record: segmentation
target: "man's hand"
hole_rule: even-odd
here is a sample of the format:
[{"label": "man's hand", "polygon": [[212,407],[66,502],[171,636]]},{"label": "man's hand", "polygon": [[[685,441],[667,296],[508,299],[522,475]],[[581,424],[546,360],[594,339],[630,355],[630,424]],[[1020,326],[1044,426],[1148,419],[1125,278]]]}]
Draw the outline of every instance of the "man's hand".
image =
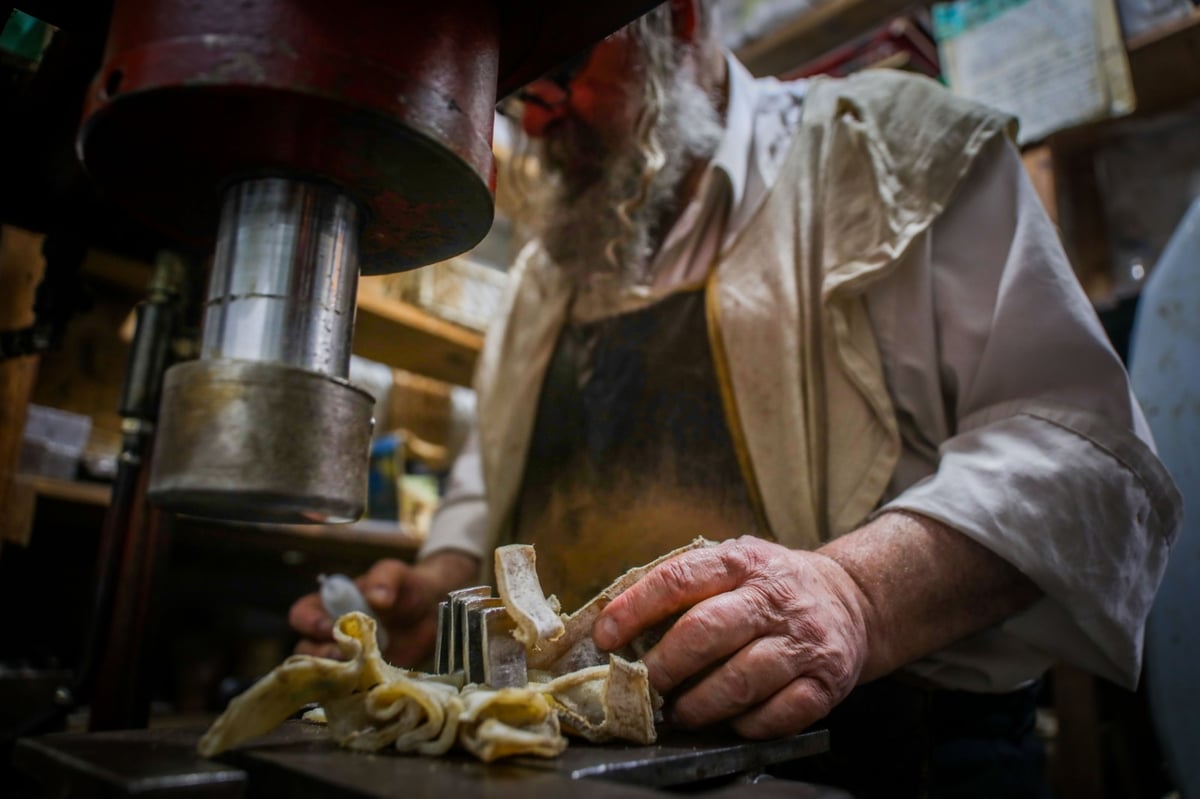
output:
[{"label": "man's hand", "polygon": [[732,718],[734,729],[747,737],[767,737],[799,731],[826,715],[858,683],[869,681],[998,623],[1028,607],[1042,595],[1037,585],[1007,562],[966,535],[936,520],[903,511],[890,511],[813,552],[795,551],[750,537],[684,553],[658,566],[605,608],[592,633],[598,646],[607,650],[622,646],[646,629],[682,611],[687,611],[644,658],[654,687],[661,692],[678,690],[674,714],[685,726],[698,726]]},{"label": "man's hand", "polygon": [[[479,560],[460,552],[445,551],[436,553],[414,566],[395,559],[381,560],[355,581],[359,589],[389,635],[388,649],[382,654],[388,662],[403,666],[416,666],[431,654],[435,640],[437,624],[437,603],[451,590],[469,585],[474,582],[478,573]],[[304,637],[296,646],[296,653],[335,658],[340,654],[332,635],[333,619],[326,613],[318,592],[303,597],[293,604],[289,614],[289,624]]]},{"label": "man's hand", "polygon": [[643,630],[686,610],[644,659],[653,687],[663,694],[679,689],[673,708],[674,719],[683,726],[697,727],[728,719],[740,734],[754,739],[798,732],[823,717],[854,688],[867,657],[868,638],[863,595],[850,575],[834,560],[814,552],[796,551],[749,536],[712,547],[689,551],[660,565],[609,605],[593,629],[597,645],[610,651],[627,643]]}]

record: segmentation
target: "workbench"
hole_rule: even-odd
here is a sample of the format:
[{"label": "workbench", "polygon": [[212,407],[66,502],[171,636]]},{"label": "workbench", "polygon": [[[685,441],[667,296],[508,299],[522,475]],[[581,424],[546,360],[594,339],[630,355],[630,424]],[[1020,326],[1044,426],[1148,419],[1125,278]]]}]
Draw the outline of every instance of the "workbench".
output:
[{"label": "workbench", "polygon": [[178,797],[218,799],[280,797],[335,799],[343,797],[486,797],[497,799],[568,795],[575,799],[662,797],[670,786],[689,786],[690,794],[727,798],[784,795],[828,799],[847,796],[840,791],[784,781],[752,780],[765,766],[825,752],[829,746],[829,731],[819,730],[768,741],[744,741],[730,736],[669,733],[657,745],[595,745],[576,741],[557,759],[518,757],[488,765],[460,752],[437,758],[391,753],[366,754],[340,749],[319,726],[291,720],[269,734],[209,761],[197,755],[195,746],[204,728],[190,727],[79,734],[67,733],[20,740],[14,754],[15,765],[37,783],[45,796]]}]

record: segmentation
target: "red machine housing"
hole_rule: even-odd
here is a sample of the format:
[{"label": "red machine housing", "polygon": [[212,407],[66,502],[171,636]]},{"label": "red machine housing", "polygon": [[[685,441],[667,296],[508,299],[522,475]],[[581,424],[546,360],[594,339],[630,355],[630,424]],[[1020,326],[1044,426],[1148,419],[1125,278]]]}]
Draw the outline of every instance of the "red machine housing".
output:
[{"label": "red machine housing", "polygon": [[361,268],[367,274],[399,271],[446,258],[472,247],[491,226],[494,173],[491,143],[501,32],[494,0],[443,0],[437,3],[398,3],[364,0],[116,0],[103,64],[89,91],[77,144],[81,160],[100,188],[142,220],[186,242],[201,245],[212,238],[223,186],[240,179],[272,175],[333,183],[359,204],[366,217],[361,244]]}]

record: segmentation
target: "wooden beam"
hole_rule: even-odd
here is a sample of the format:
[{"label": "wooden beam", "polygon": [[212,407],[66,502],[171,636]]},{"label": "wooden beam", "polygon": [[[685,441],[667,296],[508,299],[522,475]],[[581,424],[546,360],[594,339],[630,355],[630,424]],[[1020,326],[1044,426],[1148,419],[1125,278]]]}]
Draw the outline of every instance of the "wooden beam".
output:
[{"label": "wooden beam", "polygon": [[1097,304],[1112,301],[1114,287],[1112,254],[1101,193],[1095,168],[1093,151],[1089,148],[1070,146],[1060,146],[1056,136],[1050,139],[1051,155],[1058,215],[1056,220],[1065,249],[1076,274],[1089,297]]},{"label": "wooden beam", "polygon": [[[0,524],[3,534],[0,538],[27,541],[27,526],[19,517],[27,499],[13,495],[12,482],[18,465],[29,402],[37,375],[38,356],[24,356],[0,361]],[[36,290],[44,270],[44,260],[41,253],[43,236],[10,226],[0,226],[0,329],[11,330],[27,327],[34,322],[33,306]],[[11,522],[13,530],[7,529]]]},{"label": "wooden beam", "polygon": [[1053,746],[1054,752],[1050,765],[1050,779],[1057,794],[1065,799],[1102,799],[1109,795],[1106,790],[1101,725],[1097,705],[1096,678],[1080,669],[1061,664],[1054,667],[1051,672],[1058,729]]},{"label": "wooden beam", "polygon": [[83,273],[140,296],[146,293],[153,269],[150,263],[98,250],[89,250],[81,267]]},{"label": "wooden beam", "polygon": [[[193,518],[179,522],[191,528],[224,531],[230,536],[245,535],[247,531],[263,531],[275,534],[283,542],[291,535],[301,539],[320,538],[354,544],[374,544],[414,553],[424,540],[395,522],[367,519],[344,525],[283,525],[222,522]],[[50,500],[84,506],[107,507],[111,499],[111,487],[104,484],[65,480],[41,476],[22,474],[14,478],[14,487],[29,498],[31,522],[33,505],[39,500]]]},{"label": "wooden beam", "polygon": [[21,475],[15,475],[10,479],[4,498],[3,512],[0,516],[0,548],[9,543],[22,547],[28,547],[31,538],[36,500],[36,493],[28,486],[21,482]]}]

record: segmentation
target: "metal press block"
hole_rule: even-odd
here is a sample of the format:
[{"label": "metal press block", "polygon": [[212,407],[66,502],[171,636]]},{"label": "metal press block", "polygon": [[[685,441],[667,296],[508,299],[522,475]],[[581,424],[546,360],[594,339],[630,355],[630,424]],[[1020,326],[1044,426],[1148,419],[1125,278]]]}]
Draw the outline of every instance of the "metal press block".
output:
[{"label": "metal press block", "polygon": [[516,625],[504,607],[490,607],[471,612],[478,614],[483,632],[481,637],[483,672],[482,682],[492,688],[523,687],[528,683],[525,645],[511,635]]},{"label": "metal press block", "polygon": [[465,660],[464,637],[465,620],[462,604],[464,600],[475,598],[486,598],[492,596],[492,588],[488,586],[477,586],[451,591],[448,595],[449,613],[450,617],[448,655],[449,667],[446,673],[451,673],[464,669]]},{"label": "metal press block", "polygon": [[488,609],[504,609],[502,600],[492,596],[462,600],[463,623],[462,635],[464,658],[464,682],[481,684],[486,683],[484,661],[485,629],[483,625],[481,612]]}]

